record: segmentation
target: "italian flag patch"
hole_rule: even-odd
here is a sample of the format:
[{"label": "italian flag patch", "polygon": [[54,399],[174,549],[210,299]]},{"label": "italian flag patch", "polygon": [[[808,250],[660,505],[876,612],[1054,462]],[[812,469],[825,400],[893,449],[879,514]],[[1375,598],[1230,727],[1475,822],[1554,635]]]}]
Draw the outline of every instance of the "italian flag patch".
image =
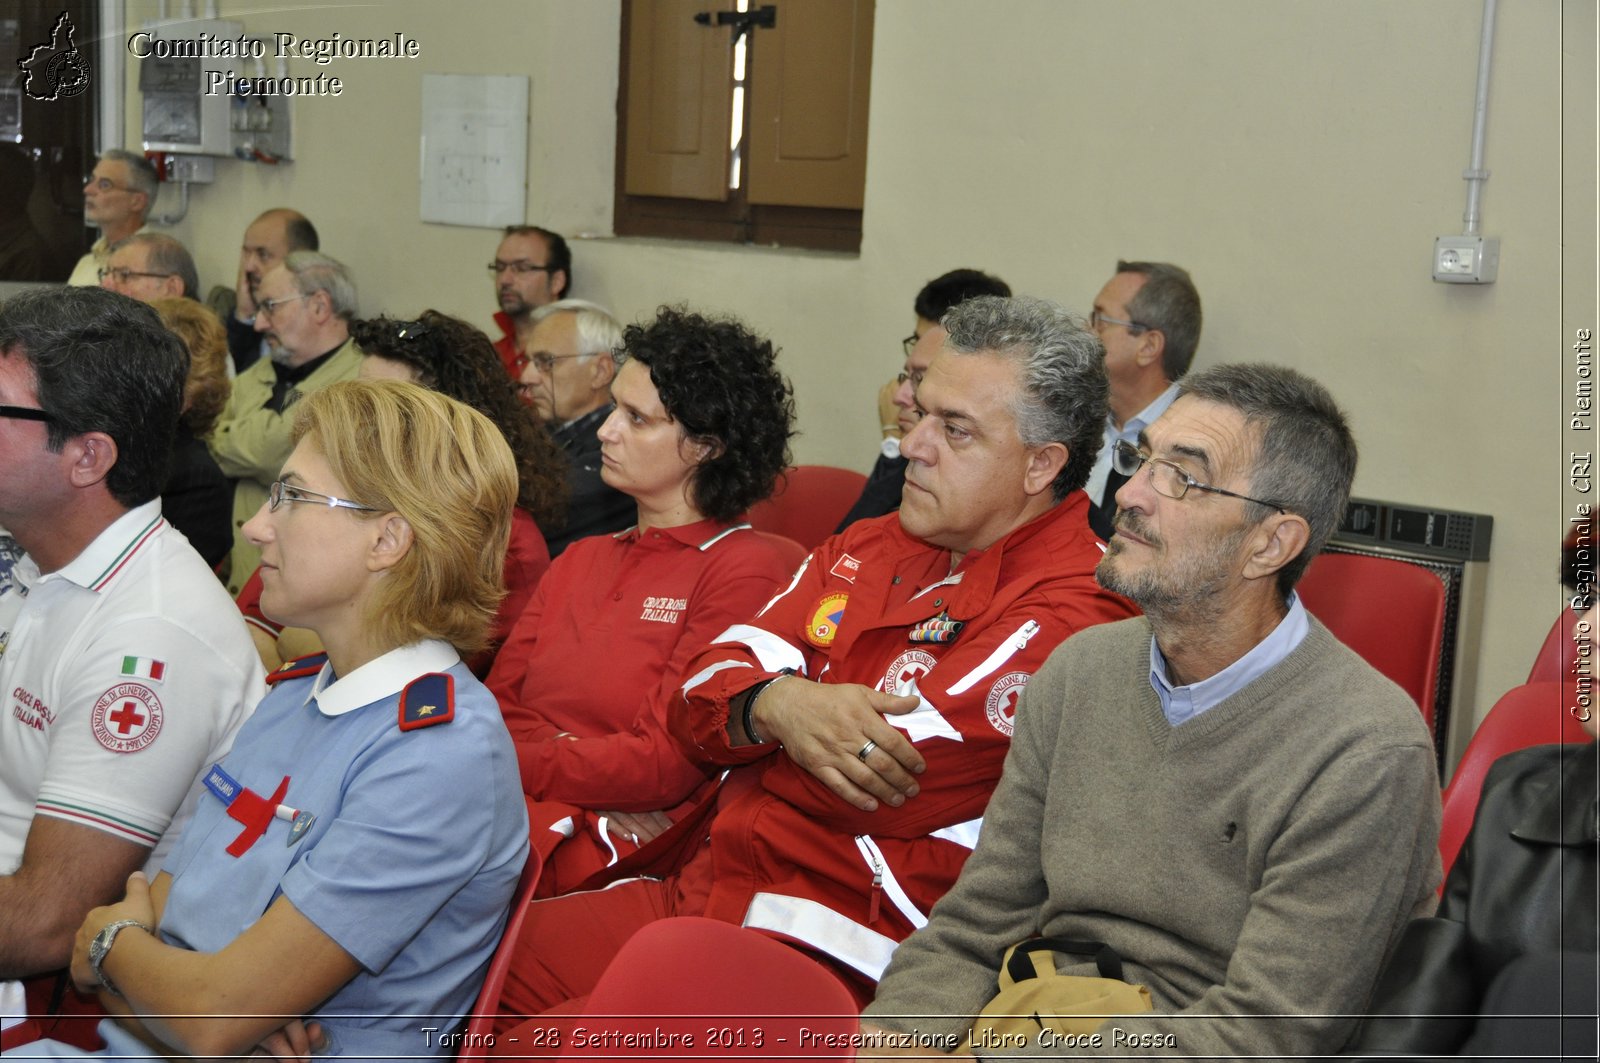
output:
[{"label": "italian flag patch", "polygon": [[148,658],[124,656],[120,672],[122,676],[148,679],[152,681],[162,681],[166,665],[163,661]]}]

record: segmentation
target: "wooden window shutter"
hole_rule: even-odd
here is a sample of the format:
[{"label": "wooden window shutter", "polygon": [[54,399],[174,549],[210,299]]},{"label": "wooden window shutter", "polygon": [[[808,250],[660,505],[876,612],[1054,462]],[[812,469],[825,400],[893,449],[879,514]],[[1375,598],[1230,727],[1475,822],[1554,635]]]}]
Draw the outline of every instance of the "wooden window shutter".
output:
[{"label": "wooden window shutter", "polygon": [[730,153],[728,118],[731,110],[732,58],[727,31],[713,32],[693,21],[695,13],[733,8],[732,0],[628,0],[630,24],[626,98],[625,193],[635,195],[718,201],[727,200]]},{"label": "wooden window shutter", "polygon": [[863,201],[874,10],[874,0],[777,0],[777,27],[752,33],[749,141],[745,158],[750,203],[861,210]]}]

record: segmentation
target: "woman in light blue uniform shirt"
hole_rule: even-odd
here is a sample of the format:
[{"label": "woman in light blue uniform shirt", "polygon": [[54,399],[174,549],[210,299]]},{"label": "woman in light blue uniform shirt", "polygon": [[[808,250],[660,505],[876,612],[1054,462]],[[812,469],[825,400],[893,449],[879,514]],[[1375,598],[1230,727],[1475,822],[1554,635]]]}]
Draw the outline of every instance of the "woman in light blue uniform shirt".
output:
[{"label": "woman in light blue uniform shirt", "polygon": [[[465,405],[409,383],[359,381],[336,384],[301,400],[296,417],[296,445],[268,502],[244,528],[263,555],[263,611],[278,621],[315,630],[327,653],[284,668],[223,761],[205,775],[199,809],[155,882],[133,875],[124,901],[91,912],[78,934],[71,971],[80,989],[96,989],[113,1018],[101,1024],[106,1056],[277,1054],[393,1058],[446,1053],[442,1038],[472,1006],[527,854],[527,826],[514,752],[494,700],[460,660],[483,645],[496,605],[517,480],[512,456],[495,425]],[[82,1054],[52,1041],[29,1047],[48,1057]]]}]

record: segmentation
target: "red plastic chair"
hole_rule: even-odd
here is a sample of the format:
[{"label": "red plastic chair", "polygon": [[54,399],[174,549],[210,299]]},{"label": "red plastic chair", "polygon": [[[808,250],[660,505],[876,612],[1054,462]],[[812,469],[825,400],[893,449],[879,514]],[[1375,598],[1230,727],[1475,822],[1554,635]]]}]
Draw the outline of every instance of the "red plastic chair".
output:
[{"label": "red plastic chair", "polygon": [[1417,703],[1429,728],[1433,729],[1438,660],[1443,638],[1446,591],[1440,578],[1423,567],[1394,559],[1342,553],[1324,553],[1314,559],[1297,589],[1307,609],[1341,641],[1405,691]]},{"label": "red plastic chair", "polygon": [[757,530],[756,534],[773,545],[779,552],[784,562],[791,572],[799,567],[810,551],[795,540],[786,536],[769,532]]},{"label": "red plastic chair", "polygon": [[787,470],[786,481],[781,479],[773,496],[751,508],[747,519],[757,530],[774,533],[797,541],[808,551],[829,537],[859,496],[866,482],[866,476],[852,470],[828,466],[802,465]]},{"label": "red plastic chair", "polygon": [[[584,1006],[581,1026],[592,1033],[603,1032],[612,1043],[565,1039],[562,1058],[670,1059],[678,1063],[726,1063],[730,1060],[771,1057],[850,1060],[856,1057],[849,1037],[858,1030],[859,1004],[838,978],[804,953],[757,932],[703,917],[680,917],[653,922],[633,936],[604,971]],[[625,1048],[627,1035],[655,1038]],[[662,1034],[693,1038],[665,1044]]]},{"label": "red plastic chair", "polygon": [[1571,685],[1557,682],[1538,682],[1515,687],[1500,698],[1474,732],[1460,762],[1443,793],[1443,816],[1439,846],[1446,875],[1449,871],[1470,830],[1490,764],[1509,752],[1537,745],[1588,742],[1590,737],[1570,711],[1577,690]]},{"label": "red plastic chair", "polygon": [[466,1024],[458,1060],[476,1060],[490,1058],[494,1040],[492,1033],[505,981],[525,917],[542,869],[542,860],[537,850],[530,849],[530,854],[516,889],[501,940],[494,953],[482,988]]},{"label": "red plastic chair", "polygon": [[1534,662],[1527,679],[1528,683],[1565,681],[1571,677],[1576,664],[1575,650],[1571,635],[1575,619],[1572,613],[1564,609],[1556,618]]}]

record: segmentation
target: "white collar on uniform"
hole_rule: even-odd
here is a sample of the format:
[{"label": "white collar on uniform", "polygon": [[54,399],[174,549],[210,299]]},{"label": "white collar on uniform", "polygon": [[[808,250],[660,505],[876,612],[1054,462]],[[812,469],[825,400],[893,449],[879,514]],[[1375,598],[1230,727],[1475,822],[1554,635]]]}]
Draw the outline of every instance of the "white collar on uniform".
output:
[{"label": "white collar on uniform", "polygon": [[392,650],[361,666],[343,678],[334,678],[330,663],[324,665],[306,698],[307,704],[315,698],[319,711],[326,716],[338,716],[399,693],[411,682],[423,674],[446,671],[461,660],[453,645],[440,640],[426,640]]},{"label": "white collar on uniform", "polygon": [[126,512],[109,525],[76,557],[51,575],[59,576],[85,588],[98,591],[117,573],[125,562],[141,547],[160,521],[160,499],[156,498]]}]

